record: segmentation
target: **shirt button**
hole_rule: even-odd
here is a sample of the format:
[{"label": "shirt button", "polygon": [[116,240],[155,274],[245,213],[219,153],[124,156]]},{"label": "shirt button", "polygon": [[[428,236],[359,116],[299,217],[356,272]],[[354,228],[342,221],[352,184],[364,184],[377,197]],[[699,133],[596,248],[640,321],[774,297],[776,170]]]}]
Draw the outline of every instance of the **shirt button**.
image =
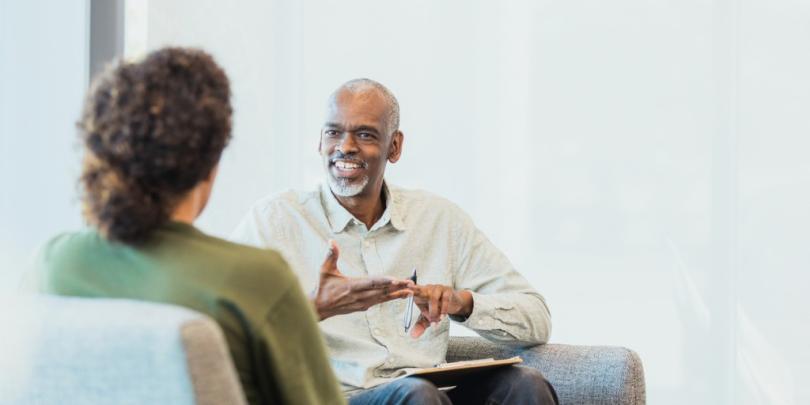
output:
[{"label": "shirt button", "polygon": [[369,247],[371,245],[371,241],[370,243],[367,239],[365,242],[364,240],[364,245],[365,247]]},{"label": "shirt button", "polygon": [[382,335],[382,333],[381,329],[377,328],[376,327],[373,331],[375,335]]}]

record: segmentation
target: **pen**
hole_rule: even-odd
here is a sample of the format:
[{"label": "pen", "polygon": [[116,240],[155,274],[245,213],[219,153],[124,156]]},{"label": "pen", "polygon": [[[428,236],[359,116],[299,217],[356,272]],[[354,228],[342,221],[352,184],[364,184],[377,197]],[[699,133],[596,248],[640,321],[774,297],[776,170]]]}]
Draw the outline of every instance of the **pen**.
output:
[{"label": "pen", "polygon": [[[413,295],[410,295],[407,301],[407,306],[403,323],[404,329],[406,333],[411,325],[412,321],[413,307],[414,299]],[[415,285],[417,282],[416,267],[414,266],[410,279]]]}]

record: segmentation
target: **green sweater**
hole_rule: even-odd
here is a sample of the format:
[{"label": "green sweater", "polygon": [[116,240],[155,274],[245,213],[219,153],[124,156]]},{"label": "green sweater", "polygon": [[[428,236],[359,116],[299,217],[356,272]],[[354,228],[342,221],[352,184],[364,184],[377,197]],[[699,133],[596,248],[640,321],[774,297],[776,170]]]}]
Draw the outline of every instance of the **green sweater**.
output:
[{"label": "green sweater", "polygon": [[189,224],[171,222],[156,230],[145,244],[135,247],[107,241],[94,230],[58,236],[50,241],[42,252],[32,281],[40,292],[71,296],[125,298],[180,305],[203,313],[215,319],[222,328],[247,398],[251,404],[339,404],[346,403],[331,369],[315,316],[294,275],[278,253],[236,244],[206,235]]}]

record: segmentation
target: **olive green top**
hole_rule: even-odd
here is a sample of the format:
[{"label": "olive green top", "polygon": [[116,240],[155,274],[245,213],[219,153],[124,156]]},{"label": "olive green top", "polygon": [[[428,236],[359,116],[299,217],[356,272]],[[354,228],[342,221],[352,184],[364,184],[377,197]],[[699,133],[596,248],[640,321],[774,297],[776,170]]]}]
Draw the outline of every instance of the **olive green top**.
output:
[{"label": "olive green top", "polygon": [[346,403],[330,366],[314,313],[295,277],[279,254],[273,251],[244,246],[206,235],[189,224],[171,222],[154,231],[147,242],[136,247],[108,241],[92,230],[58,236],[50,241],[41,252],[31,286],[41,292],[72,296],[134,299],[179,305],[204,313],[215,319],[222,328],[247,398],[251,404],[341,404]]}]

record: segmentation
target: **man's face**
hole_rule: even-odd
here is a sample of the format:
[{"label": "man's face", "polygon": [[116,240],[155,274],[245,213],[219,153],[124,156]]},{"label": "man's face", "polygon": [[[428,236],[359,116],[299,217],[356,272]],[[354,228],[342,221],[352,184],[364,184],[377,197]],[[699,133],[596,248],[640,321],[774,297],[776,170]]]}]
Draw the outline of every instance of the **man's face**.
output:
[{"label": "man's face", "polygon": [[398,160],[401,149],[402,134],[398,131],[391,133],[388,123],[388,106],[382,96],[373,90],[356,93],[341,90],[330,103],[325,123],[322,129],[319,148],[327,174],[327,178],[331,189],[334,194],[341,197],[352,197],[370,195],[381,187],[387,160],[393,163]]}]

